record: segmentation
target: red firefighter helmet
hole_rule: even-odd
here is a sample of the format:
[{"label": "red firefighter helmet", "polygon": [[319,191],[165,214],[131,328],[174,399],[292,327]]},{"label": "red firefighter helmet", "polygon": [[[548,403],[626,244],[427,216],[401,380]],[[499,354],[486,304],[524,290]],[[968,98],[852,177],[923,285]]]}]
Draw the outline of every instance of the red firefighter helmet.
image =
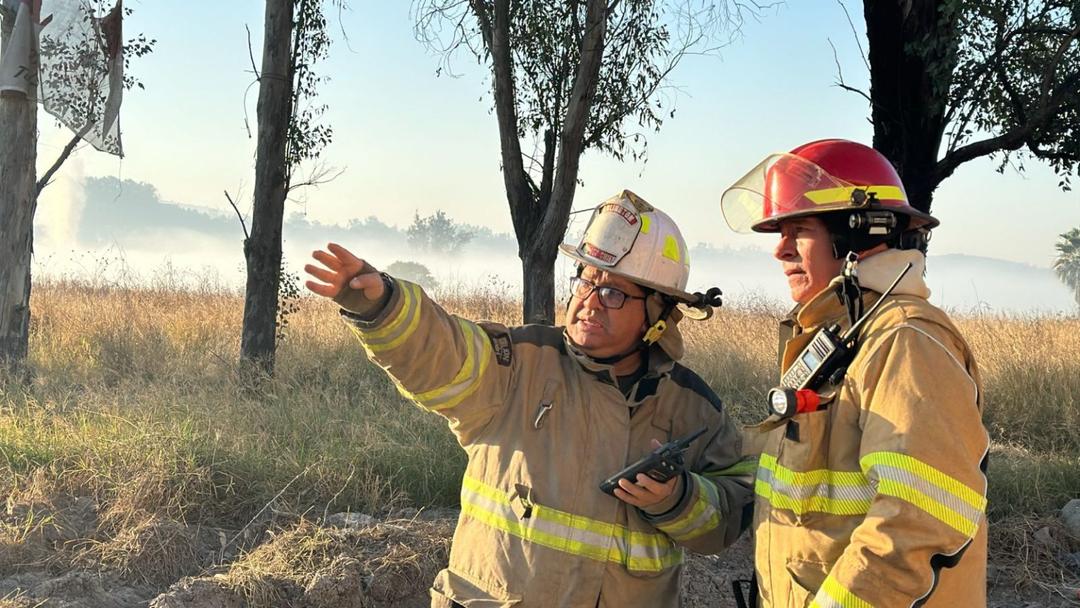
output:
[{"label": "red firefighter helmet", "polygon": [[824,139],[804,144],[785,154],[772,154],[723,193],[721,205],[726,222],[735,232],[777,232],[779,220],[840,211],[874,210],[895,212],[910,217],[907,230],[935,228],[939,223],[937,219],[912,207],[909,203],[902,183],[893,165],[879,152],[865,145],[843,139]]}]

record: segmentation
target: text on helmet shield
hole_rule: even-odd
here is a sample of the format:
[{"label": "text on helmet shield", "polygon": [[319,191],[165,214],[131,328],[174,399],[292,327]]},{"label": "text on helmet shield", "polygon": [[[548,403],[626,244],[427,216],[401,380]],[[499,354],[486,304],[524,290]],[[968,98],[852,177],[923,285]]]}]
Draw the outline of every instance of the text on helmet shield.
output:
[{"label": "text on helmet shield", "polygon": [[615,266],[629,252],[641,230],[642,224],[640,216],[632,209],[620,203],[608,203],[597,208],[590,221],[578,250],[580,254],[593,260],[602,266]]}]

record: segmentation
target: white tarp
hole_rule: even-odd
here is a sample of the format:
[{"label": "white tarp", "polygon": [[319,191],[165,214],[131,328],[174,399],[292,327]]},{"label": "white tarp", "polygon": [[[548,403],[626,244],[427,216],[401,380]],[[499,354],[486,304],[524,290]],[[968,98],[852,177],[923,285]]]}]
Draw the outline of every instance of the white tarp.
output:
[{"label": "white tarp", "polygon": [[15,15],[13,29],[7,47],[0,50],[0,94],[20,94],[35,99],[37,94],[38,37],[41,28],[39,21],[40,0],[36,2],[29,0],[4,0],[3,5],[4,11]]},{"label": "white tarp", "polygon": [[[119,156],[123,156],[119,126],[119,111],[123,93],[122,7],[121,0],[101,18],[95,5],[102,4],[94,0],[0,0],[16,14],[15,29],[8,47],[0,51],[0,91],[10,94],[21,93],[36,98],[50,114],[97,149]],[[35,59],[38,66],[35,91]]]}]

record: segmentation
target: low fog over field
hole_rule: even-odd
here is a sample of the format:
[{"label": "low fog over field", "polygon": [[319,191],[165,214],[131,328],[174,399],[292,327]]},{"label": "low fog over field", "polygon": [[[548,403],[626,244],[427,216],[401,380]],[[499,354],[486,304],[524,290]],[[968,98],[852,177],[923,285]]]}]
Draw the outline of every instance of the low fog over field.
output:
[{"label": "low fog over field", "polygon": [[[45,191],[38,216],[34,271],[36,277],[73,277],[156,285],[182,283],[190,287],[207,286],[240,290],[244,282],[241,224],[222,195],[220,212],[161,200],[152,185],[109,178],[88,178],[77,181],[65,178]],[[475,226],[464,226],[475,234],[455,255],[419,250],[408,243],[405,226],[386,225],[375,215],[339,226],[308,222],[299,212],[302,206],[293,204],[283,230],[285,259],[290,272],[298,275],[312,250],[330,241],[339,242],[382,269],[396,260],[422,263],[442,286],[459,288],[492,287],[516,295],[522,283],[514,236]],[[1050,268],[992,258],[953,254],[935,256],[931,247],[927,277],[934,303],[960,312],[1031,313],[1055,314],[1075,312],[1076,304]],[[727,249],[700,243],[692,246],[691,289],[698,290],[714,285],[722,287],[730,304],[766,299],[780,306],[787,306],[786,284],[768,250],[771,238],[763,235],[761,249]],[[579,233],[588,214],[578,214],[570,230]],[[570,266],[561,261],[555,272],[569,276]],[[491,213],[509,213],[504,206]]]}]

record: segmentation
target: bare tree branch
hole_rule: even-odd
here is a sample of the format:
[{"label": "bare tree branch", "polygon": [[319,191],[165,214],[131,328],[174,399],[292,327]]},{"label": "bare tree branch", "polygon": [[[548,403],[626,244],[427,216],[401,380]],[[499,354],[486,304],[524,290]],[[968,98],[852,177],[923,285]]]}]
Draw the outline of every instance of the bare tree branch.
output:
[{"label": "bare tree branch", "polygon": [[245,221],[240,211],[227,191],[223,191],[226,198],[229,203],[232,207],[236,213],[241,224],[242,229],[244,233],[245,241],[251,238],[247,229]]},{"label": "bare tree branch", "polygon": [[50,180],[72,153],[78,144],[93,126],[93,122],[88,122],[80,131],[74,135],[70,141],[66,144],[61,153],[50,167],[36,183],[36,194],[39,195],[50,182]]},{"label": "bare tree branch", "polygon": [[868,101],[872,106],[874,103],[872,97],[864,91],[855,87],[850,86],[846,84],[843,75],[841,65],[839,61],[837,51],[831,39],[827,38],[827,40],[832,50],[837,72],[837,80],[834,85],[844,90],[858,94]]}]

